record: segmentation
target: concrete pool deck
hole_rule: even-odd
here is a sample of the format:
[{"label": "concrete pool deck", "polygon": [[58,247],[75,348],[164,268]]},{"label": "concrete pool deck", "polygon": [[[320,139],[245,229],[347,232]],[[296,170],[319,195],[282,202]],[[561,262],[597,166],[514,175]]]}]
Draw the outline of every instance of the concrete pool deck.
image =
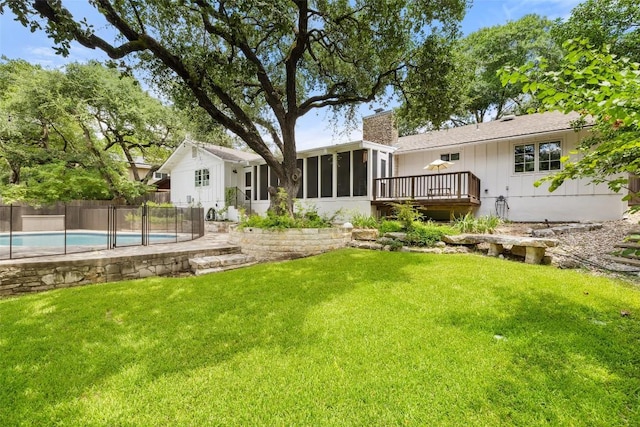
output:
[{"label": "concrete pool deck", "polygon": [[241,247],[228,243],[229,234],[207,232],[203,237],[190,241],[142,246],[134,246],[85,252],[4,260],[0,261],[0,297],[82,285],[190,272],[189,259],[193,258],[238,253]]}]

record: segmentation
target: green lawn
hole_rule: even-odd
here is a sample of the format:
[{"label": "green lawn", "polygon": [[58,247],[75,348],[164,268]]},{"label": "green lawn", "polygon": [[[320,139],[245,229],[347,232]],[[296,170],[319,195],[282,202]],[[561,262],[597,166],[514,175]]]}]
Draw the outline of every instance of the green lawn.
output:
[{"label": "green lawn", "polygon": [[[0,425],[128,426],[279,425],[356,425],[360,426],[421,425],[482,426],[505,425],[640,425],[640,291],[622,283],[575,272],[472,255],[439,255],[343,250],[321,256],[193,278],[158,278],[70,289],[0,301]],[[624,318],[620,310],[632,313]]]}]

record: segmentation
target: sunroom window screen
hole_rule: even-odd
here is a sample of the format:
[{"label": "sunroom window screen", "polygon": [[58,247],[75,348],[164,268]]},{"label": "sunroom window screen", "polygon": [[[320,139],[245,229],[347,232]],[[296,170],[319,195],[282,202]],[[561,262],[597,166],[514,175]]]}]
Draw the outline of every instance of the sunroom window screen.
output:
[{"label": "sunroom window screen", "polygon": [[350,152],[342,152],[337,154],[337,197],[350,197],[350,165],[351,159]]},{"label": "sunroom window screen", "polygon": [[307,179],[307,198],[318,198],[318,157],[311,157],[307,159],[307,169],[306,173]]}]

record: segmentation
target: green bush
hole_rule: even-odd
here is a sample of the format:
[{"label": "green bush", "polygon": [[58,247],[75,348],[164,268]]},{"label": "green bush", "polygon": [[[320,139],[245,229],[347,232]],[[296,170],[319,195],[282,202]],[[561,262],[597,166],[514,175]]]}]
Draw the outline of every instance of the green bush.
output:
[{"label": "green bush", "polygon": [[370,229],[376,229],[379,225],[379,221],[374,217],[370,215],[365,215],[355,211],[351,217],[350,221],[355,228]]},{"label": "green bush", "polygon": [[483,234],[488,233],[492,233],[501,224],[502,220],[498,216],[491,215],[475,218],[470,212],[465,215],[455,219],[454,223],[454,227],[463,233],[479,233]]},{"label": "green bush", "polygon": [[318,213],[315,206],[309,205],[304,206],[300,203],[296,203],[294,215],[292,216],[285,214],[279,215],[269,210],[265,216],[255,215],[243,218],[239,224],[239,228],[250,227],[268,229],[310,228],[328,228],[332,226],[332,223],[338,213],[331,216],[323,216]]},{"label": "green bush", "polygon": [[430,221],[425,223],[415,222],[412,224],[412,228],[407,233],[406,242],[413,246],[425,246],[429,247],[433,246],[438,242],[442,240],[442,238],[445,234],[445,228]]},{"label": "green bush", "polygon": [[413,204],[408,202],[406,203],[392,203],[393,210],[395,215],[397,219],[403,226],[406,231],[411,230],[413,224],[419,222],[422,217],[422,215],[416,208]]},{"label": "green bush", "polygon": [[393,220],[389,220],[383,219],[380,223],[378,227],[380,234],[383,234],[389,232],[400,232],[405,230],[403,224],[398,221]]}]

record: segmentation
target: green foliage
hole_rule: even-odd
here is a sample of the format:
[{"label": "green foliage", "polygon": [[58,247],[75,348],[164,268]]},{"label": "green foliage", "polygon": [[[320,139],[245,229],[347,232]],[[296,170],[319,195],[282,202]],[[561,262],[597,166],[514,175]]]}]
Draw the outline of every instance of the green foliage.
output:
[{"label": "green foliage", "polygon": [[511,21],[505,24],[480,29],[462,40],[461,49],[465,56],[461,64],[467,74],[472,73],[466,81],[467,85],[466,91],[467,97],[465,108],[473,117],[475,122],[482,122],[490,111],[498,118],[507,113],[513,112],[513,108],[524,101],[522,94],[522,84],[515,83],[503,86],[497,71],[507,66],[517,67],[525,64],[533,58],[543,58],[549,65],[557,65],[563,55],[560,46],[554,42],[549,32],[553,22],[537,15],[526,15],[516,21]]},{"label": "green foliage", "polygon": [[379,226],[379,222],[377,218],[373,216],[360,213],[356,212],[352,214],[350,221],[355,228],[368,229],[377,229]]},{"label": "green foliage", "polygon": [[[2,359],[0,366],[0,426],[64,426],[205,426],[210,425],[417,426],[640,426],[638,338],[640,334],[640,292],[624,282],[578,272],[522,263],[505,264],[503,260],[469,255],[437,255],[355,250],[351,249],[284,263],[269,263],[218,274],[175,278],[154,278],[65,289],[0,300]],[[619,315],[624,308],[631,316]]]},{"label": "green foliage", "polygon": [[[530,99],[522,95],[522,84],[515,82],[504,87],[496,71],[506,66],[522,66],[533,58],[545,58],[549,64],[558,64],[562,55],[561,44],[555,42],[549,34],[554,22],[538,15],[526,15],[515,21],[510,21],[505,24],[483,28],[468,35],[454,44],[449,67],[440,69],[438,87],[432,87],[431,75],[427,72],[423,81],[418,80],[414,87],[415,93],[409,92],[398,112],[401,134],[410,134],[426,128],[437,127],[449,120],[453,126],[482,122],[488,119],[490,114],[495,118],[518,111],[523,111]],[[442,115],[435,117],[425,113],[436,107]],[[424,96],[424,92],[429,93],[436,92],[429,96]]]},{"label": "green foliage", "polygon": [[552,34],[560,45],[568,40],[580,38],[588,40],[590,44],[597,47],[610,46],[610,51],[618,57],[622,56],[627,57],[636,62],[640,62],[640,3],[636,0],[587,0],[577,5],[572,11],[570,16],[566,21],[558,23],[552,30]]},{"label": "green foliage", "polygon": [[441,241],[443,236],[447,234],[442,227],[430,221],[429,222],[423,223],[417,222],[412,225],[411,229],[407,233],[407,243],[413,246],[425,246],[429,247],[434,246],[437,242]]},{"label": "green foliage", "polygon": [[499,217],[492,215],[476,217],[470,212],[462,216],[454,219],[453,227],[462,233],[481,233],[479,234],[492,233],[503,222]]},{"label": "green foliage", "polygon": [[383,234],[389,232],[400,232],[405,230],[404,225],[399,221],[383,219],[378,227],[380,234]]},{"label": "green foliage", "polygon": [[[255,228],[272,229],[309,228],[330,228],[337,214],[330,216],[319,215],[316,207],[310,204],[308,205],[296,204],[296,210],[293,216],[288,215],[286,212],[279,214],[272,210],[267,211],[266,216],[256,215],[241,218],[239,225],[240,228],[251,227]],[[282,203],[287,203],[284,198]]]},{"label": "green foliage", "polygon": [[408,231],[412,229],[414,223],[418,222],[422,218],[422,214],[418,211],[414,205],[409,202],[404,203],[392,203],[391,205],[396,218],[402,225],[404,229]]},{"label": "green foliage", "polygon": [[[140,177],[135,166],[137,157],[144,156],[147,162],[158,165],[166,158],[180,135],[170,110],[141,90],[136,80],[94,62],[85,65],[70,64],[63,70],[46,70],[23,61],[2,59],[0,63],[0,195],[7,201],[25,201],[41,203],[79,199],[103,199],[122,198],[131,200],[145,192],[146,177]],[[135,183],[128,180],[125,166],[127,162],[131,167]]]},{"label": "green foliage", "polygon": [[[503,83],[522,82],[524,91],[536,97],[544,110],[556,110],[566,113],[577,111],[581,117],[573,123],[576,130],[587,129],[592,130],[581,142],[576,153],[562,159],[564,168],[558,173],[543,178],[536,185],[549,182],[549,191],[554,191],[567,179],[587,178],[594,183],[606,183],[611,190],[617,192],[628,188],[628,174],[640,174],[640,73],[640,64],[632,62],[627,58],[614,56],[607,48],[595,49],[586,41],[571,40],[564,45],[568,52],[564,59],[560,71],[550,71],[545,61],[514,69],[505,70],[501,76]],[[625,195],[622,200],[629,200],[632,195]]]}]

